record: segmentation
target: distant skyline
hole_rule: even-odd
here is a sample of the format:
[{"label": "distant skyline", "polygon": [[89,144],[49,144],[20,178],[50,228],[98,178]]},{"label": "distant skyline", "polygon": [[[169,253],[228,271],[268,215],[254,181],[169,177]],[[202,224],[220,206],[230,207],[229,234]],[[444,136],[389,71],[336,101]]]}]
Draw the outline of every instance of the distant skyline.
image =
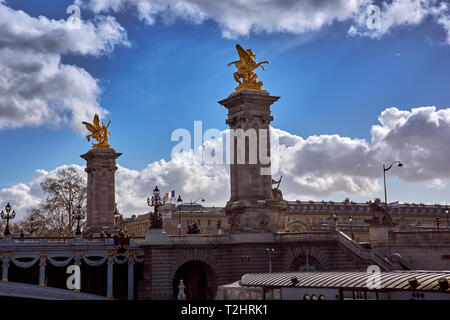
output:
[{"label": "distant skyline", "polygon": [[[229,198],[229,179],[227,165],[203,166],[189,161],[189,153],[171,160],[171,151],[177,142],[171,141],[171,133],[178,128],[188,129],[193,135],[194,121],[202,121],[203,131],[210,128],[226,130],[226,109],[216,102],[230,95],[236,85],[233,76],[234,66],[227,67],[227,63],[237,59],[236,43],[253,50],[258,60],[270,60],[265,70],[257,72],[270,94],[281,97],[272,107],[272,131],[284,146],[277,154],[282,165],[276,177],[284,176],[280,187],[286,200],[342,200],[366,201],[384,197],[382,164],[401,159],[405,166],[387,171],[388,201],[448,204],[450,183],[450,8],[445,1],[398,0],[383,2],[362,0],[317,2],[312,0],[258,2],[181,0],[162,1],[146,0],[79,0],[74,3],[80,7],[81,21],[79,30],[67,25],[67,9],[74,1],[0,1],[0,145],[3,151],[0,163],[0,210],[9,200],[20,216],[44,198],[38,183],[61,166],[73,165],[84,175],[85,161],[78,156],[91,148],[80,121],[91,121],[95,112],[111,119],[111,146],[123,154],[117,161],[116,188],[119,210],[128,216],[149,211],[145,200],[156,184],[164,193],[174,190],[186,201],[204,196],[206,205],[224,206]],[[367,7],[377,4],[381,11],[379,29],[369,29]]]}]

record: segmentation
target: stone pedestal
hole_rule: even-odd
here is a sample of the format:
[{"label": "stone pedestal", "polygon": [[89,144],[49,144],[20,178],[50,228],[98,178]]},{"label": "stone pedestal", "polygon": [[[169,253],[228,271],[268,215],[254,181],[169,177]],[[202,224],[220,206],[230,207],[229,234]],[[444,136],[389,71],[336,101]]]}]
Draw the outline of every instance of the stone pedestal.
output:
[{"label": "stone pedestal", "polygon": [[379,248],[388,247],[390,242],[390,232],[394,231],[393,230],[393,227],[389,226],[370,226],[369,229],[369,242],[372,248]]},{"label": "stone pedestal", "polygon": [[87,161],[86,171],[88,176],[87,187],[87,203],[86,226],[83,232],[85,235],[90,233],[97,234],[109,229],[114,230],[115,189],[115,172],[117,169],[115,159],[119,157],[122,153],[116,153],[114,149],[92,149],[80,156]]},{"label": "stone pedestal", "polygon": [[271,95],[267,92],[244,90],[232,94],[227,98],[218,102],[228,109],[228,118],[226,122],[230,128],[230,174],[231,196],[225,208],[225,212],[229,218],[232,233],[241,232],[269,232],[275,229],[283,228],[284,222],[280,217],[283,207],[282,201],[274,199],[272,193],[272,181],[270,157],[270,137],[269,126],[273,118],[269,107],[280,98]]},{"label": "stone pedestal", "polygon": [[168,243],[168,239],[167,234],[164,230],[165,229],[150,229],[145,236],[145,243],[148,244],[164,244]]}]

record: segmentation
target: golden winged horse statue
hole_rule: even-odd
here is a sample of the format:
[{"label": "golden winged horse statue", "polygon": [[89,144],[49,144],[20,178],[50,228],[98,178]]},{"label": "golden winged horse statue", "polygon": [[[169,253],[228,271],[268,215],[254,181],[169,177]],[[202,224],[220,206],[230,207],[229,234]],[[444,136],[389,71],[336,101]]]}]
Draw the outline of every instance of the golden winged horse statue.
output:
[{"label": "golden winged horse statue", "polygon": [[111,134],[108,130],[108,128],[111,122],[110,119],[106,127],[102,122],[101,124],[99,118],[98,114],[94,114],[93,124],[83,121],[82,123],[91,133],[86,137],[89,142],[91,138],[96,139],[98,143],[96,144],[93,143],[93,148],[96,149],[108,149],[111,147],[108,143],[108,134],[111,135]]},{"label": "golden winged horse statue", "polygon": [[251,90],[264,91],[266,90],[262,90],[263,81],[257,81],[257,74],[253,71],[259,67],[265,70],[263,64],[269,64],[269,62],[265,61],[257,63],[256,60],[256,56],[251,49],[245,50],[237,43],[236,48],[239,55],[240,59],[229,63],[228,66],[234,64],[238,70],[234,74],[234,79],[240,84],[236,88],[236,92],[243,90]]}]

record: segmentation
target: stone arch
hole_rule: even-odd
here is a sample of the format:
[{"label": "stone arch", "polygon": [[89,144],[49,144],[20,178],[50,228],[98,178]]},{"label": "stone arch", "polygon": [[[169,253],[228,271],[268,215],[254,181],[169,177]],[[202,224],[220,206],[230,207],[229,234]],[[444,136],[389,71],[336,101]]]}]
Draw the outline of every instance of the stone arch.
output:
[{"label": "stone arch", "polygon": [[[220,272],[220,268],[217,262],[218,260],[215,254],[210,250],[198,248],[194,248],[192,249],[186,249],[179,253],[171,267],[170,272],[170,279],[171,279],[174,291],[178,284],[173,283],[179,278],[179,273],[189,269],[191,267],[202,268],[204,275],[207,279],[207,286],[209,293],[209,298],[214,299],[217,292],[219,279],[218,279]],[[185,285],[189,285],[186,282]],[[174,299],[175,297],[175,291],[174,293]]]},{"label": "stone arch", "polygon": [[300,220],[292,220],[286,224],[286,227],[287,231],[292,232],[308,232],[310,231],[308,225],[304,222]]},{"label": "stone arch", "polygon": [[316,247],[292,247],[287,254],[284,260],[284,269],[290,272],[303,271],[320,271],[325,269],[326,265],[327,259],[323,251]]}]

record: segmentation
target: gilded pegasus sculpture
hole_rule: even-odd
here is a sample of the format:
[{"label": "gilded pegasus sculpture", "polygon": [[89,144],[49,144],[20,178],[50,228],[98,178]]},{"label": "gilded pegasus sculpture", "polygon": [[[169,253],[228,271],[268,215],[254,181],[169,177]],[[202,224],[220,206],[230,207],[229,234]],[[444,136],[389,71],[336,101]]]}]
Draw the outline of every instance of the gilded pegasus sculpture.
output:
[{"label": "gilded pegasus sculpture", "polygon": [[111,135],[111,134],[108,130],[108,128],[111,122],[110,119],[106,127],[102,122],[101,124],[99,118],[98,114],[94,114],[93,124],[83,121],[82,123],[91,133],[86,137],[89,142],[91,138],[97,140],[97,144],[93,143],[92,145],[94,149],[110,149],[110,145],[108,143],[108,134]]},{"label": "gilded pegasus sculpture", "polygon": [[240,58],[241,59],[228,63],[228,66],[235,65],[238,70],[234,74],[234,80],[240,84],[235,88],[235,92],[243,90],[249,90],[264,91],[266,90],[262,90],[263,81],[257,81],[257,74],[253,71],[259,67],[265,70],[263,64],[269,64],[269,61],[257,62],[255,53],[250,49],[245,50],[237,43],[236,48]]}]

